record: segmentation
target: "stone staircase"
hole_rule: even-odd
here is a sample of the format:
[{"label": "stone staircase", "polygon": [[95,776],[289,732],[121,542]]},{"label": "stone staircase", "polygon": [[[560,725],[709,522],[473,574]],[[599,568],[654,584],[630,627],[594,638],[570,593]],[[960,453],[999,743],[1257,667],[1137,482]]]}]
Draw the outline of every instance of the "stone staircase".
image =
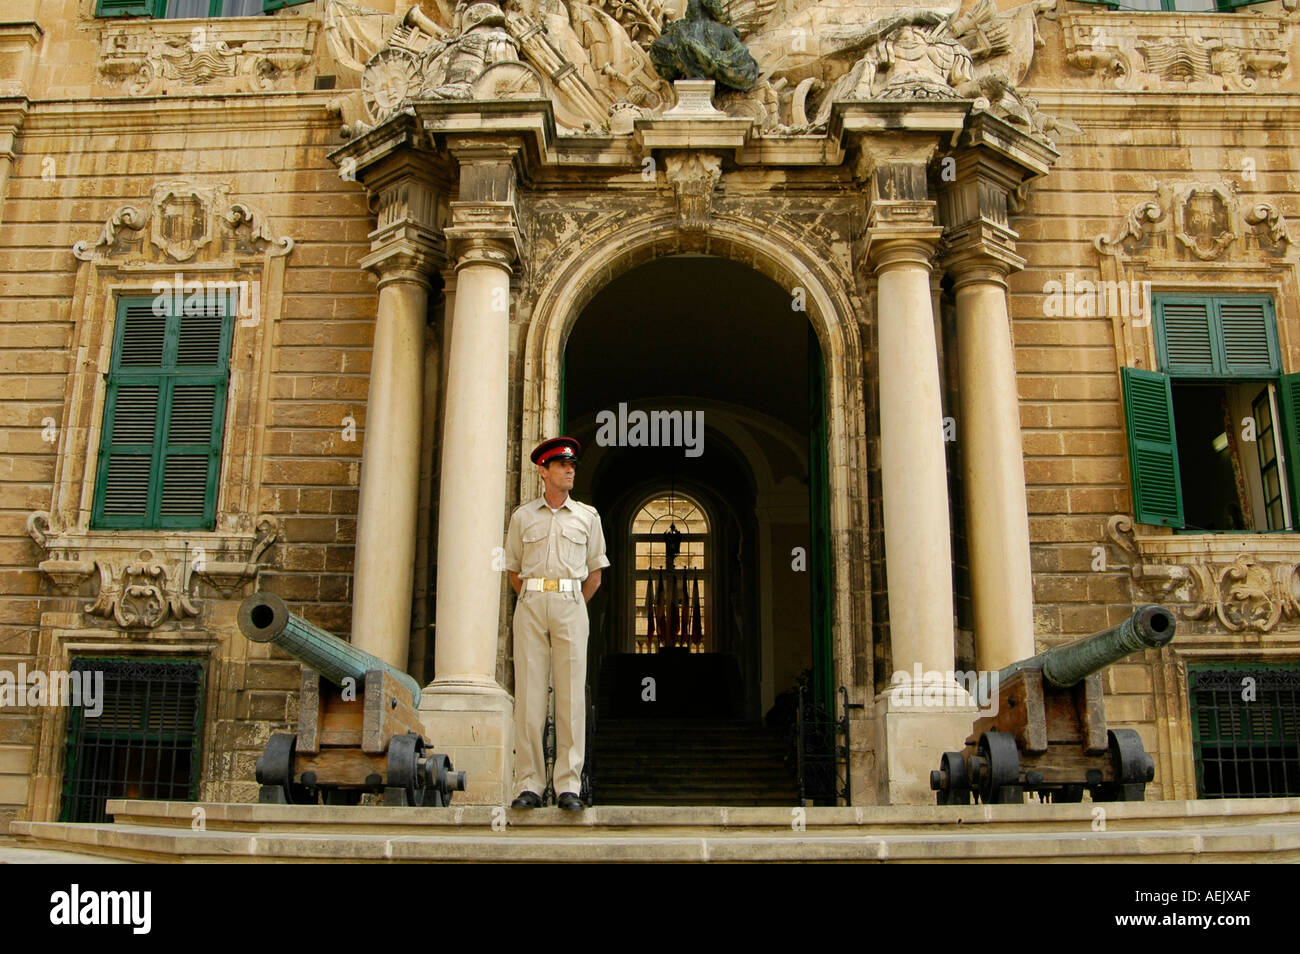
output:
[{"label": "stone staircase", "polygon": [[144,862],[594,862],[739,862],[782,861],[1070,863],[1165,862],[1300,862],[1300,798],[1107,803],[1101,831],[1091,803],[955,806],[768,808],[600,806],[577,814],[552,808],[516,812],[497,806],[410,808],[228,804],[109,800],[112,824],[12,822],[10,854],[52,860],[52,852],[69,852],[68,860],[83,860],[86,855]]},{"label": "stone staircase", "polygon": [[591,753],[596,805],[644,806],[667,805],[753,806],[792,806],[798,804],[798,792],[794,770],[785,764],[788,741],[786,732],[739,720],[680,719],[607,719],[599,721]]}]

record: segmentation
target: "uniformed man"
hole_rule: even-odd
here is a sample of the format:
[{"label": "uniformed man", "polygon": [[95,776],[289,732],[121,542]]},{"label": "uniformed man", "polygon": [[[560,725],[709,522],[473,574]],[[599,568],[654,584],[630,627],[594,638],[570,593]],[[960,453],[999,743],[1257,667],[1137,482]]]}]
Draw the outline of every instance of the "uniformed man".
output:
[{"label": "uniformed man", "polygon": [[559,808],[576,812],[584,808],[580,796],[585,736],[585,691],[589,624],[586,605],[600,584],[602,569],[609,565],[598,511],[570,497],[581,447],[578,442],[566,436],[543,441],[530,454],[544,485],[544,495],[514,510],[505,543],[506,567],[518,599],[513,622],[515,675],[515,797],[511,808],[539,808],[546,780],[543,736],[547,711],[548,676],[554,671],[556,735],[555,789]]}]

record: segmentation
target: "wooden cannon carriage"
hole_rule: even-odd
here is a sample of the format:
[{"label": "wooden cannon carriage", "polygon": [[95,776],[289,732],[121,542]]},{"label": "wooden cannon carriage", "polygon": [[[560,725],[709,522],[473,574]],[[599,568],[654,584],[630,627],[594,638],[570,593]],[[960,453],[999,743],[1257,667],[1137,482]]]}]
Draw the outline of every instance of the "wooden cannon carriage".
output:
[{"label": "wooden cannon carriage", "polygon": [[281,598],[258,592],[241,602],[237,622],[244,635],[256,642],[271,642],[303,662],[297,733],[273,733],[256,765],[260,803],[357,804],[363,792],[383,793],[385,806],[447,806],[453,792],[465,790],[465,772],[455,772],[447,755],[432,753],[417,712],[422,691],[414,678],[291,613]]},{"label": "wooden cannon carriage", "polygon": [[1011,665],[997,673],[996,683],[982,681],[978,693],[981,703],[997,694],[997,713],[977,719],[962,751],[943,753],[938,771],[931,771],[930,783],[939,804],[969,804],[972,795],[985,803],[1022,803],[1026,792],[1037,792],[1045,801],[1080,802],[1086,787],[1094,801],[1144,801],[1146,784],[1154,779],[1154,764],[1134,729],[1107,729],[1100,670],[1135,652],[1163,647],[1175,637],[1175,619],[1169,611],[1157,605],[1145,605],[1119,625]]}]

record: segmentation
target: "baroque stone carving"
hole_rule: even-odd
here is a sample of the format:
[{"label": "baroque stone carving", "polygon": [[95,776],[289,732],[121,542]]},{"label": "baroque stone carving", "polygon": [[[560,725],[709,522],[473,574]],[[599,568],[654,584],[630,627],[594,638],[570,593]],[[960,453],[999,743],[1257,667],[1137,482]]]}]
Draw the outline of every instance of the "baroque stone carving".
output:
[{"label": "baroque stone carving", "polygon": [[849,71],[832,85],[822,100],[816,123],[826,122],[832,103],[842,100],[974,99],[979,106],[1048,140],[1049,131],[1078,133],[1072,123],[1041,115],[1037,101],[1020,93],[1017,88],[1027,71],[1035,50],[1043,44],[1037,28],[1037,16],[1055,5],[1047,0],[1037,0],[1001,13],[990,0],[980,0],[967,11],[911,10],[883,17],[861,27],[842,28],[832,31],[829,44],[831,54],[862,53]]},{"label": "baroque stone carving", "polygon": [[669,153],[665,159],[667,180],[672,184],[677,201],[679,223],[683,229],[700,231],[706,228],[711,211],[713,192],[722,175],[720,156],[695,152]]},{"label": "baroque stone carving", "polygon": [[198,91],[258,92],[289,88],[292,76],[310,65],[318,22],[309,18],[240,19],[228,21],[214,20],[196,28],[192,21],[170,21],[166,19],[129,20],[105,26],[100,33],[99,73],[109,81],[120,84],[129,95],[139,96]]},{"label": "baroque stone carving", "polygon": [[136,205],[122,206],[110,216],[94,244],[83,241],[75,243],[71,252],[81,261],[102,262],[115,258],[145,258],[148,254],[143,232],[148,231],[148,244],[159,250],[166,261],[187,262],[216,241],[225,255],[287,255],[293,248],[293,239],[275,235],[266,216],[248,202],[231,202],[229,185],[203,187],[182,179],[155,184],[147,211]]},{"label": "baroque stone carving", "polygon": [[1300,582],[1296,576],[1299,560],[1264,561],[1251,554],[1239,553],[1230,561],[1218,561],[1208,558],[1185,563],[1164,563],[1149,561],[1142,553],[1135,538],[1132,517],[1118,513],[1107,520],[1106,531],[1108,538],[1130,557],[1130,573],[1137,586],[1149,597],[1163,603],[1179,604],[1180,615],[1189,620],[1215,620],[1230,632],[1271,632],[1282,619],[1300,619]]},{"label": "baroque stone carving", "polygon": [[366,125],[384,121],[406,103],[418,99],[552,99],[558,124],[571,131],[608,128],[615,106],[622,111],[660,106],[671,99],[663,80],[655,75],[646,51],[631,39],[617,18],[590,4],[557,0],[530,0],[507,11],[487,0],[459,4],[451,22],[440,23],[414,6],[367,62],[361,81]]},{"label": "baroque stone carving", "polygon": [[[452,14],[411,9],[401,20],[359,12],[344,0],[333,0],[327,11],[327,31],[343,69],[366,54],[358,121],[345,125],[345,136],[361,132],[419,98],[547,98],[552,102],[561,134],[629,134],[637,117],[658,117],[674,103],[668,84],[656,72],[646,50],[674,42],[660,0],[511,0],[498,8],[484,0],[461,0]],[[812,132],[827,122],[833,102],[846,99],[968,99],[1039,136],[1075,131],[1070,123],[1041,115],[1036,101],[1018,91],[1041,40],[1036,18],[1054,8],[1054,0],[1034,0],[1000,13],[992,0],[979,0],[969,10],[909,9],[886,14],[877,9],[817,4],[780,6],[773,0],[707,0],[697,0],[699,22],[725,30],[724,20],[734,25],[726,45],[757,79],[747,91],[719,88],[717,105],[731,117],[751,119],[763,135],[788,135]],[[514,64],[492,85],[481,81],[483,72],[500,63]],[[463,74],[457,82],[448,78],[453,59],[462,60]],[[395,23],[381,40],[372,39],[383,27]]]},{"label": "baroque stone carving", "polygon": [[1180,14],[1145,13],[1139,16],[1117,12],[1093,12],[1062,15],[1067,62],[1078,70],[1096,75],[1117,88],[1178,89],[1201,91],[1254,89],[1261,80],[1277,81],[1290,67],[1291,23],[1286,19],[1270,16],[1193,18]]},{"label": "baroque stone carving", "polygon": [[[112,620],[123,629],[152,629],[171,619],[182,620],[200,615],[200,606],[191,593],[194,576],[200,577],[228,599],[257,576],[265,552],[279,536],[279,520],[266,514],[257,519],[254,534],[219,535],[195,533],[192,540],[149,533],[151,546],[138,547],[141,536],[130,531],[108,534],[53,530],[49,514],[38,510],[27,517],[26,531],[48,557],[37,565],[62,595],[71,596],[87,580],[97,574],[98,590],[92,602],[85,607],[86,614]],[[239,557],[246,548],[247,557]]]},{"label": "baroque stone carving", "polygon": [[1100,254],[1122,260],[1142,252],[1168,259],[1190,256],[1201,262],[1222,258],[1243,234],[1251,235],[1256,248],[1263,249],[1271,256],[1286,255],[1291,244],[1285,216],[1276,205],[1269,202],[1257,202],[1242,210],[1234,183],[1224,180],[1216,182],[1161,182],[1157,190],[1157,198],[1144,200],[1132,206],[1121,224],[1113,233],[1095,236],[1094,246]]}]

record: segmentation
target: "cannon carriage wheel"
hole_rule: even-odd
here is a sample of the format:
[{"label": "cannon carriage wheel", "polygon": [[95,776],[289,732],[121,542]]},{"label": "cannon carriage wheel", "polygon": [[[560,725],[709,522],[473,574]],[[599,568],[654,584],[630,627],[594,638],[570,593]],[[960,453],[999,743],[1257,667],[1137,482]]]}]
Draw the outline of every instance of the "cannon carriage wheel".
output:
[{"label": "cannon carriage wheel", "polygon": [[1019,755],[1013,734],[997,731],[982,733],[977,748],[977,755],[972,758],[970,772],[972,786],[985,804],[997,804],[1020,803],[1024,802],[1024,789],[1020,782]]},{"label": "cannon carriage wheel", "polygon": [[259,783],[259,802],[274,804],[316,804],[318,791],[314,786],[295,784],[293,780],[297,737],[295,733],[278,732],[273,733],[256,765],[256,779]]},{"label": "cannon carriage wheel", "polygon": [[[424,753],[424,741],[419,735],[410,732],[395,736],[390,741],[387,757],[387,775],[384,799],[385,806],[423,806],[428,789],[428,780],[422,757]],[[439,801],[435,792],[430,804],[437,805]]]},{"label": "cannon carriage wheel", "polygon": [[939,770],[931,773],[931,788],[937,792],[936,805],[970,805],[971,787],[964,754],[960,752],[945,752],[941,757],[941,766]]},{"label": "cannon carriage wheel", "polygon": [[1108,731],[1108,746],[1115,773],[1115,781],[1100,784],[1091,788],[1093,802],[1121,801],[1145,801],[1145,785],[1154,779],[1154,762],[1146,752],[1138,733],[1132,729],[1114,729]]}]

